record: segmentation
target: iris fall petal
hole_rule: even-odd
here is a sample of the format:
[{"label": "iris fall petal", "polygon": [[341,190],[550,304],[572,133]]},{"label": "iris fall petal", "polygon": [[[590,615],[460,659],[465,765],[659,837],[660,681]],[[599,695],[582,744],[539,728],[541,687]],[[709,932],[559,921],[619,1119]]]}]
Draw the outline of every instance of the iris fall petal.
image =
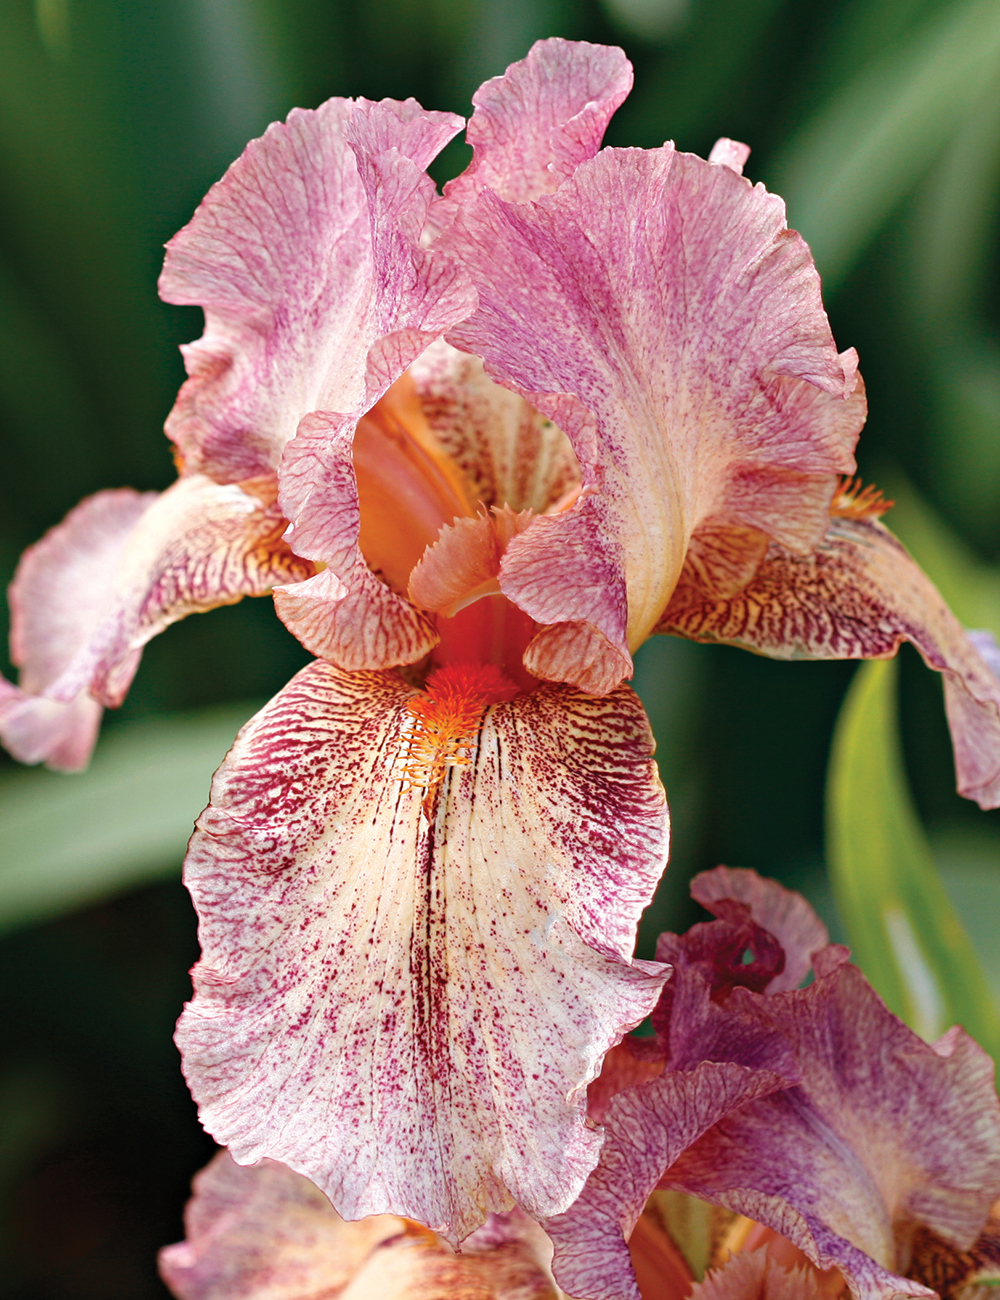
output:
[{"label": "iris fall petal", "polygon": [[20,694],[0,703],[0,730],[7,745],[26,761],[49,760],[54,766],[73,768],[85,765],[96,734],[101,705],[120,705],[136,670],[143,645],[168,625],[191,614],[268,592],[275,583],[309,575],[314,566],[292,554],[282,539],[284,521],[275,507],[273,482],[221,485],[202,475],[189,475],[163,493],[106,492],[86,500],[24,556],[11,588],[13,658],[21,669]]},{"label": "iris fall petal", "polygon": [[202,959],[194,973],[196,996],[178,1026],[186,1073],[208,1129],[244,1163],[268,1155],[311,1177],[349,1218],[394,1209],[460,1239],[481,1223],[485,1211],[518,1203],[537,1216],[565,1209],[597,1159],[601,1137],[584,1125],[585,1091],[607,1049],[651,1009],[667,971],[663,966],[629,961],[639,912],[650,897],[666,856],[665,809],[644,714],[627,688],[599,701],[553,685],[487,709],[467,765],[448,768],[427,823],[425,791],[414,785],[412,691],[395,673],[347,674],[319,661],[305,670],[244,730],[218,776],[188,856],[186,877],[201,916]]},{"label": "iris fall petal", "polygon": [[679,586],[657,629],[697,640],[738,645],[775,658],[795,659],[889,658],[905,640],[915,645],[928,665],[944,674],[945,701],[954,747],[959,792],[988,808],[1000,805],[1000,681],[952,614],[933,585],[893,535],[876,520],[837,518],[830,520],[825,537],[813,552],[802,556],[774,543],[750,584],[729,600],[711,597],[692,583]]}]

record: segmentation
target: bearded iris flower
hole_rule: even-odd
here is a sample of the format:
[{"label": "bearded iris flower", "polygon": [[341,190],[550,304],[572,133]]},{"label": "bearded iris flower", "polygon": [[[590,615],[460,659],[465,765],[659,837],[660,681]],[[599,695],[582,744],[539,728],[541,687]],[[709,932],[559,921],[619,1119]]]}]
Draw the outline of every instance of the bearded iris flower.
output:
[{"label": "bearded iris flower", "polygon": [[[627,1039],[607,1057],[603,1076],[592,1092],[592,1113],[606,1126],[607,1140],[598,1165],[572,1209],[545,1225],[555,1245],[555,1278],[576,1300],[637,1300],[640,1293],[626,1241],[630,1236],[640,1281],[657,1253],[680,1260],[656,1203],[664,1191],[680,1192],[741,1217],[726,1235],[736,1255],[692,1292],[700,1300],[790,1296],[832,1300],[847,1287],[857,1300],[951,1296],[996,1273],[1000,1259],[1000,1222],[991,1213],[1000,1196],[1000,1110],[991,1058],[957,1025],[931,1046],[895,1018],[801,897],[750,872],[721,867],[695,878],[691,892],[716,918],[681,935],[661,935],[657,954],[675,967],[654,1018],[657,1040]],[[681,1259],[672,1279],[663,1266],[642,1292],[644,1300],[681,1300],[693,1282]]]},{"label": "bearded iris flower", "polygon": [[346,1218],[392,1212],[459,1239],[516,1203],[538,1219],[567,1210],[599,1159],[602,1136],[585,1122],[585,1093],[606,1052],[656,1004],[670,967],[632,959],[635,927],[667,860],[667,813],[646,718],[626,682],[636,647],[657,630],[788,657],[880,657],[908,639],[944,674],[961,790],[987,806],[1000,802],[1000,682],[879,518],[880,503],[845,487],[865,406],[854,352],[837,353],[806,244],[786,227],[782,202],[740,175],[749,150],[723,139],[707,161],[673,150],[599,149],[604,127],[632,83],[621,51],[553,39],[479,90],[468,134],[474,162],[439,196],[424,169],[462,123],[411,102],[331,100],[313,112],[297,110],[248,147],[169,246],[160,291],[168,301],[204,307],[205,335],[184,350],[189,377],[168,420],[181,478],[158,499],[114,492],[87,501],[24,558],[12,591],[21,685],[0,697],[0,731],[18,756],[72,768],[86,758],[101,703],[119,702],[148,637],[183,614],[272,589],[280,618],[317,658],[244,728],[218,774],[185,863],[204,950],[177,1037],[205,1125],[243,1164],[270,1157],[311,1178]]}]

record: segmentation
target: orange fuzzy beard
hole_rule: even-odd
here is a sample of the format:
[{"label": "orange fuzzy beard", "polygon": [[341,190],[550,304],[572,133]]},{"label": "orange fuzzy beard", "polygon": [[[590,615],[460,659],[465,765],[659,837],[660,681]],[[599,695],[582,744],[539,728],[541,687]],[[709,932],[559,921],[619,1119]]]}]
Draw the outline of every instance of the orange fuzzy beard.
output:
[{"label": "orange fuzzy beard", "polygon": [[873,486],[863,487],[860,477],[852,480],[850,476],[842,476],[838,482],[830,508],[830,515],[834,517],[847,518],[862,521],[880,517],[892,507],[895,502],[885,500],[881,491]]},{"label": "orange fuzzy beard", "polygon": [[491,664],[454,663],[438,668],[428,676],[424,691],[408,700],[407,709],[414,720],[402,771],[402,779],[412,786],[426,788],[422,808],[430,821],[439,789],[449,767],[468,765],[482,716],[490,704],[513,697],[518,690],[497,666]]}]

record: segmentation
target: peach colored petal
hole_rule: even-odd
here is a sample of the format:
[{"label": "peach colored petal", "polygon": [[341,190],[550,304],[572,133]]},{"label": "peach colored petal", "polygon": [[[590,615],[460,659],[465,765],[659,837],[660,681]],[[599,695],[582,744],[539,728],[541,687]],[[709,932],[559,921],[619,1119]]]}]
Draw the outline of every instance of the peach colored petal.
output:
[{"label": "peach colored petal", "polygon": [[742,525],[717,524],[707,521],[692,535],[679,584],[690,583],[713,597],[724,599],[736,594],[744,588],[756,572],[768,548],[769,540],[766,534]]},{"label": "peach colored petal", "polygon": [[420,608],[451,616],[483,595],[500,593],[498,578],[503,553],[512,538],[527,529],[532,521],[532,512],[528,510],[516,514],[508,507],[501,507],[488,515],[482,514],[472,518],[460,518],[442,530],[439,540],[429,548],[410,576],[408,593],[411,601]]},{"label": "peach colored petal", "polygon": [[405,1220],[387,1214],[349,1223],[337,1216],[327,1198],[308,1180],[275,1161],[265,1160],[250,1168],[236,1165],[224,1149],[193,1180],[193,1195],[185,1210],[186,1240],[159,1251],[160,1272],[174,1294],[184,1300],[313,1300],[318,1296],[337,1296],[378,1246],[410,1232]]},{"label": "peach colored petal", "polygon": [[166,301],[204,306],[207,324],[203,338],[183,349],[189,377],[166,424],[189,470],[203,470],[223,481],[238,481],[274,470],[301,417],[318,408],[346,414],[367,408],[429,341],[466,312],[470,298],[457,267],[416,246],[434,190],[422,169],[462,124],[451,114],[425,112],[414,102],[330,100],[314,111],[296,110],[250,145],[205,198],[191,222],[169,244],[159,291]]},{"label": "peach colored petal", "polygon": [[815,1270],[805,1267],[785,1269],[764,1247],[755,1250],[740,1252],[731,1256],[721,1267],[711,1270],[702,1282],[696,1284],[690,1294],[692,1300],[827,1300],[827,1295]]},{"label": "peach colored petal", "polygon": [[473,97],[475,109],[467,130],[467,140],[473,149],[473,161],[462,175],[446,185],[445,196],[454,203],[466,203],[487,187],[508,201],[523,202],[553,191],[581,162],[596,155],[609,119],[632,89],[632,67],[619,48],[554,38],[535,42],[526,58],[509,66],[504,74],[482,84]]},{"label": "peach colored petal", "polygon": [[584,1124],[585,1091],[607,1049],[651,1010],[667,971],[660,966],[629,961],[639,913],[650,897],[666,858],[666,814],[645,716],[627,688],[599,701],[553,685],[486,709],[466,765],[447,768],[430,824],[423,813],[423,789],[404,779],[413,725],[410,688],[394,673],[347,674],[319,661],[301,672],[242,732],[219,774],[188,856],[185,873],[201,918],[202,960],[194,971],[196,994],[177,1029],[187,1074],[207,1128],[243,1162],[269,1155],[316,1180],[343,1215],[401,1212],[459,1239],[475,1229],[488,1209],[507,1209],[515,1199],[534,1215],[561,1210],[572,1200],[597,1157],[601,1139]]},{"label": "peach colored petal", "polygon": [[481,360],[439,341],[427,349],[410,368],[424,415],[441,445],[473,486],[475,494],[486,506],[507,505],[517,512],[529,508],[542,514],[580,483],[580,466],[565,433],[517,394],[493,382],[485,373]]},{"label": "peach colored petal", "polygon": [[386,1214],[346,1223],[314,1185],[278,1162],[266,1159],[251,1167],[238,1166],[224,1150],[194,1178],[193,1195],[185,1211],[186,1240],[160,1250],[160,1274],[180,1300],[376,1300],[559,1300],[549,1267],[552,1246],[539,1226],[521,1212],[491,1217],[486,1225],[466,1241],[461,1257],[437,1236],[411,1221]]},{"label": "peach colored petal", "polygon": [[442,243],[464,262],[479,292],[479,308],[448,336],[455,345],[484,357],[487,373],[521,395],[568,433],[581,465],[584,495],[544,543],[531,529],[532,592],[519,594],[518,545],[505,558],[501,587],[538,622],[554,621],[546,605],[560,605],[559,622],[595,621],[594,566],[567,582],[566,551],[591,554],[591,501],[602,502],[602,587],[627,614],[624,641],[607,621],[594,624],[624,654],[651,632],[680,575],[692,535],[706,521],[756,529],[805,550],[822,536],[836,475],[853,465],[852,448],[865,413],[853,352],[838,356],[821,306],[818,277],[804,242],[786,227],[782,202],[723,167],[665,148],[651,151],[607,149],[580,165],[556,192],[529,203],[507,203],[487,189],[463,209]]},{"label": "peach colored petal", "polygon": [[915,645],[928,665],[944,674],[945,699],[955,752],[958,790],[984,807],[1000,806],[1000,684],[928,579],[892,534],[876,520],[831,519],[825,538],[814,552],[803,557],[773,543],[752,582],[729,601],[709,598],[692,585],[679,586],[657,630],[705,641],[739,645],[772,657],[788,659],[892,658],[904,640]]}]

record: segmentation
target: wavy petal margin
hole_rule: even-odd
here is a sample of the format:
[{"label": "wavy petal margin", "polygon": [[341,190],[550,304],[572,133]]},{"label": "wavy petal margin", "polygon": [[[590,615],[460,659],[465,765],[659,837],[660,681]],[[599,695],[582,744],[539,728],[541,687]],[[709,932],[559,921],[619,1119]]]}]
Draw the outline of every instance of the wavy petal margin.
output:
[{"label": "wavy petal margin", "polygon": [[509,66],[503,75],[487,81],[473,95],[474,112],[467,129],[467,143],[473,147],[473,161],[462,175],[448,183],[445,190],[446,199],[465,204],[486,187],[510,202],[525,202],[556,190],[580,163],[596,155],[610,118],[632,89],[632,67],[620,48],[554,38],[535,42],[526,58]]},{"label": "wavy petal margin", "polygon": [[599,1156],[600,1136],[585,1126],[585,1092],[608,1048],[652,1010],[668,968],[630,960],[636,924],[666,861],[667,820],[647,723],[638,701],[626,687],[601,701],[552,685],[486,710],[469,764],[448,769],[429,824],[422,810],[424,791],[404,779],[413,727],[412,690],[394,673],[347,674],[319,661],[302,671],[243,731],[218,775],[186,860],[186,878],[200,915],[203,958],[193,973],[196,992],[177,1029],[185,1070],[206,1126],[243,1163],[270,1155],[315,1180],[345,1217],[385,1212],[405,1213],[457,1240],[468,1235],[491,1209],[506,1210],[515,1201],[536,1217],[565,1209]]},{"label": "wavy petal margin", "polygon": [[251,1168],[237,1166],[225,1150],[197,1175],[185,1214],[186,1241],[164,1248],[158,1257],[162,1277],[179,1300],[288,1300],[340,1296],[384,1300],[429,1300],[433,1296],[448,1296],[450,1300],[558,1300],[550,1269],[551,1245],[538,1225],[519,1212],[494,1217],[467,1241],[460,1257],[438,1238],[412,1221],[386,1214],[346,1223],[312,1183],[276,1161],[266,1160]]},{"label": "wavy petal margin", "polygon": [[419,237],[435,190],[422,170],[463,124],[454,114],[426,112],[414,102],[329,100],[316,110],[296,110],[250,145],[208,194],[190,223],[169,242],[159,291],[166,302],[203,306],[207,324],[202,339],[183,348],[189,377],[166,424],[187,469],[203,471],[221,481],[239,481],[274,471],[302,416],[319,409],[345,415],[367,408],[428,342],[466,312],[470,296],[458,268],[419,247]]},{"label": "wavy petal margin", "polygon": [[[648,151],[608,149],[578,167],[556,192],[531,203],[508,203],[487,189],[465,207],[441,242],[465,263],[479,293],[479,309],[448,336],[453,344],[484,358],[489,375],[520,394],[567,432],[582,466],[584,495],[551,532],[546,551],[554,576],[548,593],[514,594],[523,568],[516,545],[506,556],[501,585],[533,618],[551,622],[551,606],[559,602],[562,622],[593,621],[594,591],[590,568],[567,587],[560,561],[576,528],[581,550],[588,550],[593,499],[603,503],[602,533],[611,568],[600,583],[628,612],[625,648],[633,648],[654,628],[678,580],[693,533],[705,521],[763,531],[797,549],[809,549],[823,536],[836,473],[848,473],[865,410],[853,352],[838,356],[821,303],[818,277],[804,241],[786,227],[783,203],[734,173],[733,169],[665,148]],[[523,563],[537,569],[543,558],[535,541]],[[620,649],[609,627],[594,625]]]},{"label": "wavy petal margin", "polygon": [[788,1237],[819,1268],[839,1267],[856,1297],[868,1298],[927,1294],[924,1286],[895,1277],[898,1237],[919,1222],[961,1249],[974,1243],[1000,1190],[1000,1106],[994,1089],[992,1060],[958,1028],[930,1047],[889,1012],[856,967],[844,964],[806,989],[765,998],[737,990],[733,1003],[791,1041],[802,1072],[801,1085],[744,1108],[665,1170],[663,1183],[734,1209]]},{"label": "wavy petal margin", "polygon": [[72,770],[85,766],[96,738],[102,705],[119,706],[137,669],[142,646],[171,623],[191,614],[268,592],[274,583],[308,577],[314,566],[292,554],[282,539],[284,522],[274,503],[274,481],[245,485],[263,495],[195,475],[180,479],[163,494],[108,491],[85,500],[23,556],[9,593],[12,613],[12,657],[21,670],[20,689],[0,702],[0,736],[18,759]]},{"label": "wavy petal margin", "polygon": [[839,518],[831,520],[824,539],[812,553],[802,556],[774,543],[751,583],[729,600],[711,598],[694,586],[680,585],[656,630],[696,640],[737,645],[774,658],[795,659],[890,658],[904,640],[913,643],[929,666],[944,674],[945,702],[953,741],[959,792],[987,808],[1000,807],[1000,682],[947,607],[939,593],[898,540],[879,522]]},{"label": "wavy petal margin", "polygon": [[829,940],[828,930],[807,900],[798,892],[785,888],[776,881],[761,877],[753,870],[720,866],[694,876],[689,887],[695,901],[717,916],[727,914],[722,904],[727,900],[742,903],[749,908],[752,921],[775,937],[784,952],[784,967],[766,986],[764,991],[773,994],[797,988],[811,971],[814,954],[828,946]]}]

